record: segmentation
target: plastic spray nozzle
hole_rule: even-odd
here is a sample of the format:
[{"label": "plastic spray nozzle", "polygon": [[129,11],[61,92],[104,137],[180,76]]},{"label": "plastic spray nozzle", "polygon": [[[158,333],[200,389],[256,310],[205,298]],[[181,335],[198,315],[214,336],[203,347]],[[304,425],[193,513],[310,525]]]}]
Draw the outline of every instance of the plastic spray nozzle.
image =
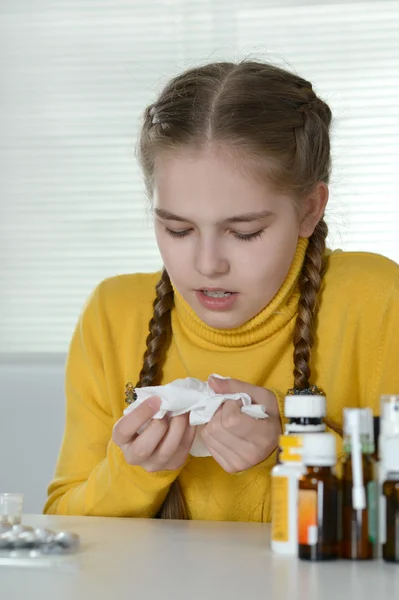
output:
[{"label": "plastic spray nozzle", "polygon": [[363,451],[363,441],[362,436],[370,436],[370,424],[372,432],[372,419],[373,417],[371,409],[344,409],[344,435],[350,438],[352,465],[352,478],[353,482],[352,493],[352,505],[355,510],[361,510],[366,508],[366,495],[364,483],[362,455]]}]

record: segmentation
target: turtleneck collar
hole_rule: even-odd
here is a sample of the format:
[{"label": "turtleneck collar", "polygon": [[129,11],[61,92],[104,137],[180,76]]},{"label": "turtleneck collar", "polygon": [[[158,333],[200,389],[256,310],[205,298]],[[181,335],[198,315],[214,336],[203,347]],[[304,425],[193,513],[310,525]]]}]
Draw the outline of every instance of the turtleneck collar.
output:
[{"label": "turtleneck collar", "polygon": [[270,337],[288,323],[296,313],[299,298],[298,281],[309,240],[300,238],[297,247],[295,255],[286,279],[273,299],[263,310],[251,319],[240,326],[232,329],[216,329],[203,322],[174,287],[175,299],[174,315],[188,335],[196,337],[203,341],[218,346],[235,348],[249,346],[265,340]]}]

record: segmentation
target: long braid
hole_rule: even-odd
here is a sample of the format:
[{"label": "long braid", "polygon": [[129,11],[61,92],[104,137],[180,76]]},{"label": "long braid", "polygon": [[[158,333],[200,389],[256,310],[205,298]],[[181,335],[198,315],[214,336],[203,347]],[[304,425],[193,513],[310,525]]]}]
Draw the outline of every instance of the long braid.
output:
[{"label": "long braid", "polygon": [[163,270],[161,277],[156,286],[156,297],[153,303],[153,316],[149,324],[150,333],[147,337],[146,342],[147,347],[143,359],[143,364],[136,387],[144,387],[158,384],[161,378],[161,368],[164,356],[171,340],[171,333],[170,312],[174,304],[173,288],[167,271]]},{"label": "long braid", "polygon": [[[310,388],[310,364],[311,352],[314,341],[314,321],[318,294],[320,289],[325,268],[325,262],[324,255],[328,230],[327,223],[322,219],[318,224],[310,239],[299,281],[300,297],[293,341],[294,345],[294,389],[303,390]],[[331,419],[325,418],[325,424],[342,437],[342,428]]]},{"label": "long braid", "polygon": [[[143,359],[143,364],[136,387],[144,387],[159,384],[162,378],[162,366],[165,355],[171,341],[171,310],[174,304],[174,297],[173,288],[167,271],[164,269],[161,277],[156,286],[156,297],[153,304],[153,316],[149,324],[149,328],[150,332],[146,340],[147,347]],[[172,484],[166,497],[157,515],[158,518],[169,519],[188,519],[188,512],[177,478]]]}]

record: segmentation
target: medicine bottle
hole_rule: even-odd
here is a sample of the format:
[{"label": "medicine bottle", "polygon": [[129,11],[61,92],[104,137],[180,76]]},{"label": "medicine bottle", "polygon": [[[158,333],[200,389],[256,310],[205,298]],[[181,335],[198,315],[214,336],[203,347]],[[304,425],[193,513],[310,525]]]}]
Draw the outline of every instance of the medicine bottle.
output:
[{"label": "medicine bottle", "polygon": [[341,517],[342,527],[341,554],[342,558],[356,560],[372,559],[376,557],[377,543],[377,485],[374,461],[372,457],[374,453],[373,412],[369,409],[345,408],[343,412],[344,420],[344,456],[342,462],[342,513]]},{"label": "medicine bottle", "polygon": [[385,445],[385,466],[387,475],[382,487],[384,501],[385,525],[385,539],[382,548],[382,555],[384,560],[390,562],[399,562],[399,436],[386,440]]},{"label": "medicine bottle", "polygon": [[303,461],[306,467],[306,473],[299,478],[298,507],[298,557],[303,560],[319,561],[337,559],[339,553],[338,532],[339,481],[335,473],[336,459],[336,440],[333,434],[327,433],[317,433],[303,437]]},{"label": "medicine bottle", "polygon": [[302,439],[294,435],[282,435],[279,440],[280,454],[280,463],[271,470],[272,504],[272,523],[271,546],[272,551],[281,554],[297,555],[298,550],[297,529],[298,479],[305,471],[302,461]]}]

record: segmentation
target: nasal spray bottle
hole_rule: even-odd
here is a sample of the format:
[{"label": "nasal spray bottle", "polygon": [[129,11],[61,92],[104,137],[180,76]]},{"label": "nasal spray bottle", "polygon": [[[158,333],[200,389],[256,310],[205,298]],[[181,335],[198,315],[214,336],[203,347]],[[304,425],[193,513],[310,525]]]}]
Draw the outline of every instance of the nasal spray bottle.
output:
[{"label": "nasal spray bottle", "polygon": [[345,453],[342,465],[342,532],[341,553],[343,558],[352,559],[372,559],[376,556],[377,544],[377,483],[374,477],[374,462],[372,458],[374,451],[373,416],[371,409],[349,409],[344,409],[344,449]]},{"label": "nasal spray bottle", "polygon": [[391,442],[391,440],[399,439],[399,395],[382,395],[381,400],[380,427],[379,448],[378,483],[379,499],[378,503],[379,509],[379,542],[383,547],[387,540],[386,523],[386,501],[383,492],[383,483],[387,481],[389,474],[388,472],[393,459],[389,456],[396,442]]}]

